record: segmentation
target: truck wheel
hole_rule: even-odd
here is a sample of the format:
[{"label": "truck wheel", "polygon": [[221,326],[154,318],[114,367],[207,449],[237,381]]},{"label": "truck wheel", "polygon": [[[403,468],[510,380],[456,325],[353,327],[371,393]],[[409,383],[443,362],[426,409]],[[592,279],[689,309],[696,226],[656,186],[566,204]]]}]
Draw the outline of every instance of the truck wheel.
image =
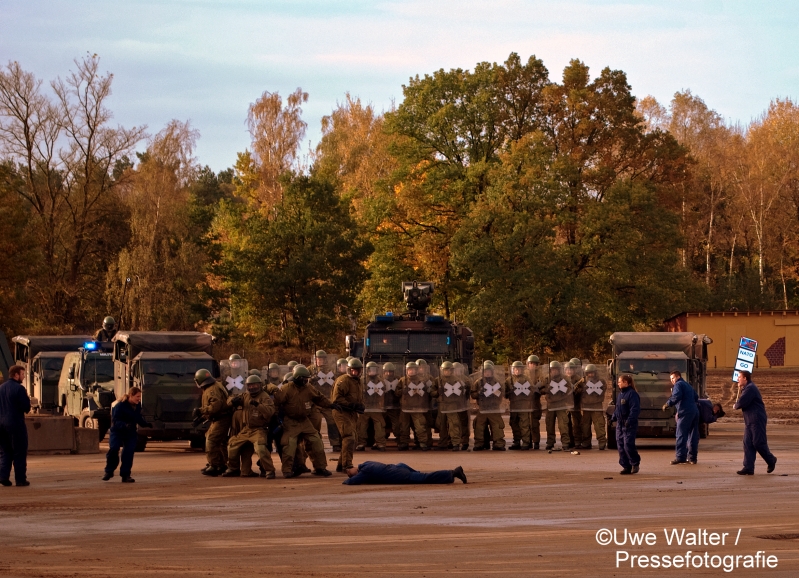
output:
[{"label": "truck wheel", "polygon": [[147,436],[139,435],[137,438],[136,446],[135,448],[135,452],[143,452],[145,451],[148,440]]},{"label": "truck wheel", "polygon": [[205,450],[205,435],[195,435],[190,437],[190,448],[197,450]]},{"label": "truck wheel", "polygon": [[94,419],[87,414],[80,415],[79,427],[90,429],[98,429],[97,420]]},{"label": "truck wheel", "polygon": [[709,434],[709,424],[700,424],[699,432],[701,440],[702,439],[706,439]]}]

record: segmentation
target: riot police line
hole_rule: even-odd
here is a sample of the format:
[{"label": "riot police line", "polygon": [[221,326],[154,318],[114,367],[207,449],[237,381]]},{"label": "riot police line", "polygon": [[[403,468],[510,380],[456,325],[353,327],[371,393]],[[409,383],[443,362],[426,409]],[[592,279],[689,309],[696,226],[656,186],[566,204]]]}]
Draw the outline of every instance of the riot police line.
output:
[{"label": "riot police line", "polygon": [[[201,472],[208,476],[260,476],[274,479],[276,471],[271,455],[274,450],[279,456],[282,474],[286,479],[307,473],[329,477],[321,434],[323,418],[333,450],[339,452],[337,472],[353,467],[353,451],[385,451],[388,431],[394,434],[399,452],[411,449],[467,451],[473,434],[472,451],[541,450],[540,420],[545,410],[546,435],[544,449],[554,451],[558,432],[563,452],[592,448],[592,426],[600,451],[607,447],[604,408],[609,385],[597,366],[575,358],[565,363],[554,361],[542,368],[538,356],[530,355],[525,363],[517,360],[507,367],[487,360],[471,375],[463,364],[446,361],[433,365],[422,359],[407,362],[403,368],[393,363],[362,363],[358,358],[337,358],[319,350],[311,367],[292,363],[283,367],[273,363],[261,370],[251,369],[237,354],[220,363],[221,384],[206,370],[198,370],[194,380],[202,390],[202,404],[195,412],[195,425],[208,421],[206,440],[207,466]],[[513,443],[506,449],[504,412],[509,411]],[[434,444],[432,430],[440,432]],[[253,471],[253,458],[261,472]]]}]

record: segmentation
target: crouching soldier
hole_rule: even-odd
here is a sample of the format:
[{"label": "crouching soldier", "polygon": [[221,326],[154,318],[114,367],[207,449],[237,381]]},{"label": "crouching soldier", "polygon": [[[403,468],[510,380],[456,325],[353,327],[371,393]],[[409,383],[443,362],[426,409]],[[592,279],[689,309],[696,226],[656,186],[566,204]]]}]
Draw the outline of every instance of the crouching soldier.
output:
[{"label": "crouching soldier", "polygon": [[329,476],[333,474],[326,469],[326,457],[321,437],[309,418],[315,404],[328,409],[334,405],[314,387],[308,383],[311,375],[306,366],[297,363],[292,372],[292,378],[274,394],[274,403],[283,413],[282,453],[281,457],[283,478],[291,478],[296,476],[294,464],[299,442],[305,441],[315,469],[312,473],[319,476]]},{"label": "crouching soldier", "polygon": [[585,377],[575,388],[575,393],[580,395],[582,407],[582,449],[592,449],[591,425],[593,424],[599,449],[604,451],[607,443],[604,410],[604,402],[607,390],[607,383],[598,376],[597,366],[593,364],[587,364],[584,369]]},{"label": "crouching soldier", "polygon": [[202,391],[201,407],[195,410],[195,417],[201,417],[212,423],[206,433],[206,453],[208,465],[201,473],[210,476],[218,476],[226,471],[228,437],[231,424],[232,408],[227,404],[228,396],[227,390],[215,379],[207,369],[199,369],[195,374],[195,383]]},{"label": "crouching soldier", "polygon": [[252,445],[261,465],[266,472],[266,479],[275,479],[275,469],[267,443],[267,428],[275,412],[274,404],[268,393],[263,390],[263,383],[261,377],[253,374],[246,379],[246,392],[242,395],[229,398],[228,403],[229,407],[241,408],[242,427],[240,431],[230,439],[228,446],[228,471],[223,474],[224,477],[237,477],[241,475],[241,470],[239,464],[240,453],[243,447],[248,444]]}]

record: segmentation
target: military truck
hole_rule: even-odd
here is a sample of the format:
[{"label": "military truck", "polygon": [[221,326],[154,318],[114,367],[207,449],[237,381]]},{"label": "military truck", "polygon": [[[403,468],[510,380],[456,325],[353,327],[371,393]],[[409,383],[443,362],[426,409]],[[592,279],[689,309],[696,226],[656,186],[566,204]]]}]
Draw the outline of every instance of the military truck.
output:
[{"label": "military truck", "polygon": [[219,377],[219,366],[212,356],[213,337],[207,333],[193,332],[154,332],[118,331],[113,340],[114,380],[114,392],[117,399],[125,395],[129,388],[135,385],[142,389],[142,415],[153,427],[139,429],[137,451],[144,451],[148,440],[189,440],[192,448],[204,448],[204,429],[192,425],[194,409],[200,407],[201,391],[195,384],[193,379],[196,371],[202,368],[209,370],[215,377]]},{"label": "military truck", "polygon": [[380,363],[392,362],[402,368],[406,362],[422,358],[436,368],[444,360],[463,363],[471,373],[474,351],[474,333],[466,326],[447,320],[444,316],[427,313],[434,291],[434,284],[430,282],[402,282],[402,290],[407,309],[404,313],[397,315],[391,312],[375,316],[367,326],[362,340],[353,334],[346,337],[347,354],[363,360],[364,364],[373,361]]},{"label": "military truck", "polygon": [[[14,347],[14,363],[25,367],[25,371],[23,384],[29,395],[39,401],[42,412],[52,412],[57,406],[58,377],[53,374],[51,368],[57,366],[67,353],[76,351],[86,343],[92,341],[92,337],[88,335],[69,335],[67,336],[15,336],[12,340]],[[38,355],[44,352],[53,353],[39,358],[39,362],[33,363]]]},{"label": "military truck", "polygon": [[114,369],[112,347],[110,343],[88,342],[76,352],[68,352],[63,361],[63,366],[58,383],[58,409],[62,415],[74,417],[75,426],[97,429],[100,441],[104,438],[111,424],[111,407],[116,398],[114,390]]},{"label": "military truck", "polygon": [[7,378],[9,369],[14,363],[14,361],[5,333],[0,330],[0,377],[4,383]]},{"label": "military truck", "polygon": [[[701,399],[706,397],[707,345],[713,342],[707,335],[688,332],[616,332],[609,338],[614,358],[608,361],[608,375],[612,385],[613,394],[607,413],[609,418],[615,410],[615,402],[618,392],[617,378],[622,374],[632,374],[641,400],[641,410],[639,420],[638,437],[674,437],[676,433],[676,422],[674,408],[661,409],[671,395],[670,373],[675,370],[680,371],[684,379],[691,384]],[[608,441],[611,448],[616,448],[615,428],[608,427]],[[708,432],[706,424],[700,430],[700,436],[705,437]]]}]

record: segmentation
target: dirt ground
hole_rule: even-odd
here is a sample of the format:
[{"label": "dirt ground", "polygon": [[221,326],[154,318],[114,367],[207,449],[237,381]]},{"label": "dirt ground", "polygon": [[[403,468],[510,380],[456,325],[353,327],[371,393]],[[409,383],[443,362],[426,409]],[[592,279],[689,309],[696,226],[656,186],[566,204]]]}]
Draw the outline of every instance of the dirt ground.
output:
[{"label": "dirt ground", "polygon": [[[768,410],[770,423],[799,424],[799,369],[756,369],[753,374],[753,379],[760,390]],[[737,390],[737,383],[734,387],[731,381],[731,370],[715,370],[708,371],[707,388],[708,397],[714,401],[720,401],[729,415],[723,421],[730,422],[742,421],[740,412],[729,412],[734,403]]]},{"label": "dirt ground", "polygon": [[[533,452],[357,452],[355,461],[405,462],[422,471],[463,466],[470,483],[441,486],[345,486],[342,473],[323,480],[307,475],[291,480],[207,478],[198,474],[205,461],[203,454],[186,450],[187,442],[152,443],[134,461],[135,485],[100,481],[104,455],[32,456],[29,460],[31,487],[0,489],[0,576],[101,577],[294,576],[498,576],[695,575],[724,574],[723,569],[655,570],[616,566],[617,550],[636,555],[684,555],[686,551],[719,556],[753,555],[760,550],[778,558],[776,569],[734,570],[739,575],[797,576],[799,562],[799,428],[784,424],[770,426],[770,445],[779,461],[776,471],[768,476],[761,460],[755,476],[736,476],[741,463],[742,423],[717,425],[700,445],[699,465],[669,466],[674,446],[642,439],[642,470],[637,476],[620,476],[616,452],[591,450],[580,454]],[[668,546],[663,529],[728,533],[724,546]],[[599,529],[617,530],[620,541],[627,532],[654,532],[655,546],[600,546],[596,540]]]}]

